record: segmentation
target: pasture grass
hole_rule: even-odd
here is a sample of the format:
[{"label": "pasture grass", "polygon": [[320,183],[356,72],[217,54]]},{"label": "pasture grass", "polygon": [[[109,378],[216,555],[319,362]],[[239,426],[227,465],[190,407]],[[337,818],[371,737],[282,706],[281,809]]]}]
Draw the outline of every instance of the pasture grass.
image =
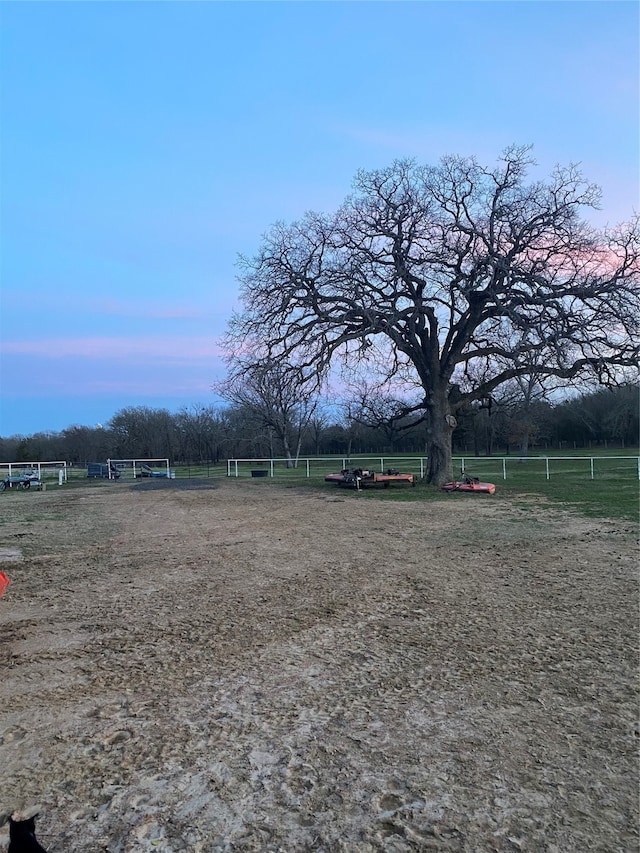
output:
[{"label": "pasture grass", "polygon": [[[588,517],[605,517],[638,520],[640,495],[637,458],[618,459],[605,456],[593,457],[593,469],[590,458],[555,458],[547,464],[544,457],[530,457],[521,463],[516,456],[503,463],[500,457],[464,457],[464,470],[471,475],[496,484],[496,495],[509,498],[526,505],[543,500],[572,508]],[[274,477],[255,479],[255,485],[305,486],[320,489],[341,488],[324,482],[325,474],[340,471],[341,459],[313,460],[308,478],[305,462],[298,469],[287,469],[284,463],[274,464]],[[460,500],[491,500],[493,496],[481,494],[446,493],[418,479],[416,488],[397,483],[388,488],[368,488],[361,492],[367,499],[401,501]],[[419,475],[419,460],[415,457],[384,457],[384,467],[393,467]],[[351,457],[351,466],[380,470],[380,457]],[[252,476],[249,468],[243,464],[238,473],[242,479]],[[462,464],[459,458],[454,460],[454,466]],[[261,467],[272,470],[268,464]]]},{"label": "pasture grass", "polygon": [[[523,483],[513,481],[491,480],[497,487],[495,496],[484,494],[472,494],[459,492],[447,493],[420,481],[415,488],[396,486],[386,489],[365,489],[361,494],[374,499],[404,501],[453,500],[492,500],[496,497],[512,499],[521,506],[529,506],[534,503],[538,504],[541,499],[550,504],[556,504],[571,508],[588,517],[607,517],[638,521],[640,492],[637,481],[623,481],[616,479],[581,480],[575,479],[538,480],[531,479]],[[329,484],[323,484],[324,488],[332,488]]]}]

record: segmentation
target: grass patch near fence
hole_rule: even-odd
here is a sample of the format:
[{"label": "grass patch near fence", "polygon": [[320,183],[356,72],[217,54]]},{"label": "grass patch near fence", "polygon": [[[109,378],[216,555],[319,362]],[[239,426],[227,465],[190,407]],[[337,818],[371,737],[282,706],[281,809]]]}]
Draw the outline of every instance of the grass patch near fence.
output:
[{"label": "grass patch near fence", "polygon": [[[530,480],[524,483],[496,480],[496,495],[462,493],[458,492],[447,493],[424,483],[418,483],[415,488],[398,486],[387,489],[365,489],[361,494],[368,499],[402,501],[423,501],[427,500],[470,501],[493,500],[497,498],[506,498],[527,505],[542,499],[548,502],[570,507],[588,517],[605,517],[625,519],[633,521],[638,519],[640,492],[637,481],[623,482],[617,479],[591,481],[559,479],[554,481]],[[327,484],[322,484],[327,488],[333,488]]]},{"label": "grass patch near fence", "polygon": [[568,506],[588,517],[605,517],[625,519],[633,521],[638,519],[640,492],[638,481],[626,481],[616,478],[601,478],[592,481],[582,479],[559,478],[548,481],[529,481],[521,484],[513,481],[498,482],[496,494],[527,502],[533,494],[538,498]]},{"label": "grass patch near fence", "polygon": [[[497,487],[495,498],[506,498],[526,504],[543,499],[548,502],[570,507],[589,517],[605,517],[638,520],[640,493],[637,459],[619,459],[596,456],[592,465],[590,458],[552,459],[548,468],[544,457],[530,457],[521,463],[516,456],[503,463],[502,457],[464,457],[464,470],[484,481],[494,482]],[[325,491],[350,494],[348,490],[324,482],[325,474],[341,470],[340,460],[314,460],[309,478],[304,464],[295,469],[287,469],[284,464],[274,464],[273,476],[253,480],[256,487],[283,486],[301,486]],[[388,488],[365,488],[358,497],[367,500],[402,501],[471,500],[493,500],[494,496],[482,494],[445,493],[419,480],[415,488],[396,483]],[[391,466],[419,475],[420,471],[415,458],[385,457],[385,467]],[[380,470],[375,457],[360,457],[351,459],[352,467],[369,467]],[[239,477],[245,479],[251,476],[249,469],[239,471]],[[460,473],[461,459],[455,459],[454,463],[456,474]],[[269,464],[263,467],[271,472]]]},{"label": "grass patch near fence", "polygon": [[501,460],[488,458],[466,460],[466,470],[473,475],[497,483],[497,494],[525,498],[531,494],[572,507],[587,516],[624,518],[630,520],[638,520],[640,493],[637,460],[600,456],[585,458],[551,458],[548,467],[544,457],[532,457],[521,463],[516,459],[506,465],[506,479],[502,479],[504,471]]}]

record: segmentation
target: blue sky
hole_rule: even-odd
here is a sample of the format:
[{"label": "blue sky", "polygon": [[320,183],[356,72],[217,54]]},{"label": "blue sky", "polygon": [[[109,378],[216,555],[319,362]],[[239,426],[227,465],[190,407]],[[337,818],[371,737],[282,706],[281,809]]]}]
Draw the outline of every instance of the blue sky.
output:
[{"label": "blue sky", "polygon": [[639,6],[634,2],[264,2],[5,2],[0,2],[0,436],[59,431],[70,425],[106,423],[121,407],[140,405],[177,411],[184,406],[216,403],[210,385],[225,374],[217,343],[237,302],[236,257],[254,252],[271,223],[299,218],[306,210],[333,211],[348,193],[356,170],[384,166],[401,156],[432,163],[447,153],[474,155],[491,165],[507,144],[533,144],[542,175],[558,163],[580,162],[585,175],[603,188],[603,209],[591,218],[597,226],[628,219],[639,206]]}]

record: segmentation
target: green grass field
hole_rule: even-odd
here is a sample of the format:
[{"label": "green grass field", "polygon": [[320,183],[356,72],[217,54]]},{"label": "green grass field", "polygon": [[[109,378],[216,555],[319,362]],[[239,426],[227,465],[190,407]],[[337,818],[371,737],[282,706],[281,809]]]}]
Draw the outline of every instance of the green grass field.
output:
[{"label": "green grass field", "polygon": [[[547,462],[545,457],[529,457],[523,463],[515,456],[503,461],[503,457],[454,457],[454,471],[459,472],[463,463],[466,472],[485,481],[495,482],[498,494],[523,502],[544,499],[573,507],[584,515],[638,520],[640,482],[638,478],[638,460],[637,451],[613,452],[587,457],[587,451],[565,459],[558,454]],[[310,460],[307,473],[307,461],[303,460],[296,469],[287,469],[284,462],[273,463],[273,476],[255,480],[255,484],[307,485],[311,488],[339,488],[323,482],[325,474],[341,470],[342,457]],[[370,489],[362,492],[369,499],[400,500],[492,500],[489,495],[447,494],[420,481],[415,488],[399,485],[386,489]],[[391,467],[421,475],[419,457],[391,456],[352,456],[350,467],[370,468],[378,471]],[[238,463],[238,478],[251,477],[251,470],[257,467],[256,463]],[[264,463],[261,468],[271,473],[271,463]],[[235,477],[235,464],[230,471]],[[624,455],[631,458],[615,458]]]}]

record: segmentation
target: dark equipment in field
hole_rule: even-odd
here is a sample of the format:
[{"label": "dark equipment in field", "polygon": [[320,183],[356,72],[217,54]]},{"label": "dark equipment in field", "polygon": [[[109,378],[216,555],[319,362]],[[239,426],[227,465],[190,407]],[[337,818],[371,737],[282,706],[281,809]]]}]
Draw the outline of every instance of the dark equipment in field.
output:
[{"label": "dark equipment in field", "polygon": [[16,488],[26,490],[32,487],[39,488],[43,487],[39,478],[38,472],[34,470],[35,471],[28,471],[22,474],[13,476],[9,476],[0,482],[0,491],[12,488]]},{"label": "dark equipment in field", "polygon": [[98,463],[87,463],[87,478],[96,478],[117,479],[120,477],[120,473],[114,465],[109,466],[108,464]]},{"label": "dark equipment in field", "polygon": [[395,469],[389,469],[384,473],[379,473],[359,468],[351,470],[347,469],[343,469],[340,473],[325,475],[325,482],[329,482],[345,487],[353,488],[357,490],[367,487],[380,486],[387,488],[393,483],[404,483],[415,487],[415,478],[413,474],[407,473],[402,473]]}]

